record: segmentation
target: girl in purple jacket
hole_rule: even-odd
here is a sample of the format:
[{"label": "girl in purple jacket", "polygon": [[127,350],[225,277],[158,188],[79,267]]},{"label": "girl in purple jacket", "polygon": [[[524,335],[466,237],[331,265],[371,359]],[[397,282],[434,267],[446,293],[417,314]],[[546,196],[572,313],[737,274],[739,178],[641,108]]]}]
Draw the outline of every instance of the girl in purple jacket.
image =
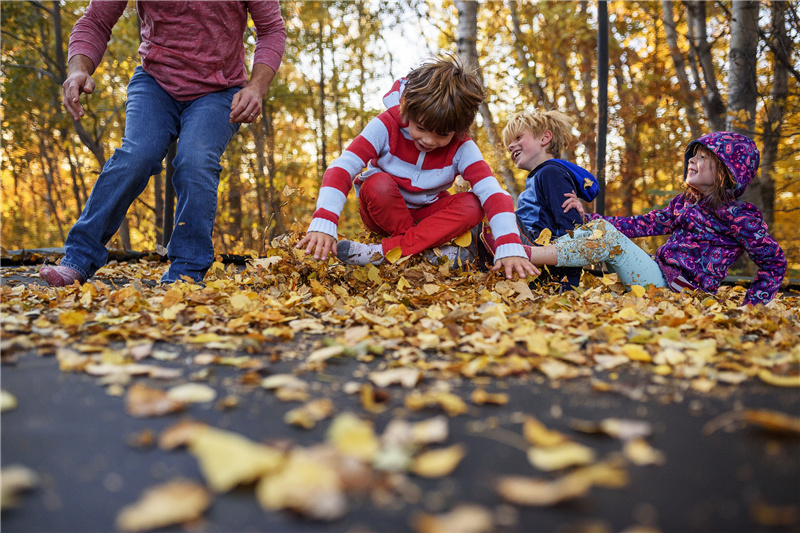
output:
[{"label": "girl in purple jacket", "polygon": [[[696,289],[715,294],[731,265],[746,251],[759,269],[744,298],[744,304],[768,303],[779,289],[786,270],[787,264],[783,251],[769,233],[761,213],[754,205],[737,201],[755,177],[761,157],[753,141],[745,136],[731,132],[713,132],[690,143],[685,153],[684,176],[686,191],[673,199],[666,208],[631,217],[615,217],[584,213],[580,201],[571,195],[563,206],[576,208],[589,223],[558,239],[550,246],[534,248],[532,262],[537,265],[582,266],[605,261],[611,270],[617,273],[624,284],[650,284],[675,290]],[[654,259],[632,242],[631,238],[669,234],[669,238],[657,251]]]}]

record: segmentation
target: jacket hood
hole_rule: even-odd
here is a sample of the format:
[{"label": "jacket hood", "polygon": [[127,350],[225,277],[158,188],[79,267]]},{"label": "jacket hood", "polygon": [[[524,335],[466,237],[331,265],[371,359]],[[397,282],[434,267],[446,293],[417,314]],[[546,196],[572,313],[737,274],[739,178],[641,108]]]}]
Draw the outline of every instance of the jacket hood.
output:
[{"label": "jacket hood", "polygon": [[558,164],[567,169],[573,175],[573,183],[577,196],[588,202],[592,202],[598,194],[600,189],[599,184],[594,175],[585,169],[569,161],[556,158],[547,161],[547,163],[553,163]]},{"label": "jacket hood", "polygon": [[404,127],[406,126],[400,114],[400,103],[402,94],[406,88],[407,78],[402,78],[395,81],[389,91],[383,96],[383,102],[389,112],[396,121]]},{"label": "jacket hood", "polygon": [[760,161],[760,154],[754,142],[746,136],[732,132],[715,132],[705,135],[691,142],[686,149],[684,161],[684,172],[683,177],[685,182],[687,174],[689,161],[697,144],[702,145],[711,151],[725,164],[735,183],[733,194],[737,199],[742,195],[755,177]]}]

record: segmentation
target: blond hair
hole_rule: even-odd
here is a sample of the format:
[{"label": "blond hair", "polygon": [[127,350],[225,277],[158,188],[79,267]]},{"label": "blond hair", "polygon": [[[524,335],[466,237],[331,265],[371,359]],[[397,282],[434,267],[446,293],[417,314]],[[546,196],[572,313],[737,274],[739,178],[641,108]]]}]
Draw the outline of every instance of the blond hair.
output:
[{"label": "blond hair", "polygon": [[512,115],[502,133],[504,144],[507,146],[526,130],[534,137],[541,135],[546,131],[551,131],[552,138],[546,150],[550,154],[556,157],[560,156],[574,138],[572,131],[574,120],[565,114],[554,110],[543,112],[536,110],[525,110]]},{"label": "blond hair", "polygon": [[428,61],[408,74],[406,86],[402,95],[400,110],[401,115],[404,119],[416,122],[426,129],[440,135],[447,135],[451,133],[466,134],[472,124],[480,106],[486,96],[476,69],[465,65],[458,57],[449,56]]}]

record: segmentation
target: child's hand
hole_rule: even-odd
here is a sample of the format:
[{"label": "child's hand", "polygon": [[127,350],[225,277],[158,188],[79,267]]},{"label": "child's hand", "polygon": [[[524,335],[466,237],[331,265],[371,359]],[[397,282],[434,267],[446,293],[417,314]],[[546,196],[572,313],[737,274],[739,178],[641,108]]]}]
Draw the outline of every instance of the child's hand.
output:
[{"label": "child's hand", "polygon": [[306,246],[305,253],[308,254],[314,252],[314,257],[316,260],[327,259],[329,253],[333,253],[333,255],[338,257],[337,248],[336,246],[337,242],[335,238],[325,233],[315,231],[307,232],[305,237],[295,246],[300,249]]},{"label": "child's hand", "polygon": [[572,192],[563,194],[568,199],[562,204],[563,212],[565,213],[572,209],[576,209],[580,213],[581,220],[585,220],[585,212],[582,203],[573,190]]},{"label": "child's hand", "polygon": [[507,279],[512,279],[515,271],[523,279],[530,275],[535,276],[542,272],[526,258],[514,256],[498,259],[491,270],[496,271],[503,269],[504,268]]}]

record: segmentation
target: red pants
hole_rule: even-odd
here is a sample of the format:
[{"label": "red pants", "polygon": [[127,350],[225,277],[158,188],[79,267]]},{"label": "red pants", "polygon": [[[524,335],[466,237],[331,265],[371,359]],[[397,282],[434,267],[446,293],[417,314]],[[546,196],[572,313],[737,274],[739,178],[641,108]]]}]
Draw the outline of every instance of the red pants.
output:
[{"label": "red pants", "polygon": [[377,173],[372,175],[361,185],[359,193],[359,207],[362,220],[369,230],[378,234],[387,236],[382,242],[384,255],[399,246],[403,256],[413,255],[432,247],[438,246],[467,232],[482,220],[484,212],[477,197],[471,192],[458,193],[454,195],[447,193],[432,204],[418,209],[410,209],[406,204],[397,183],[392,176],[386,173]]}]

